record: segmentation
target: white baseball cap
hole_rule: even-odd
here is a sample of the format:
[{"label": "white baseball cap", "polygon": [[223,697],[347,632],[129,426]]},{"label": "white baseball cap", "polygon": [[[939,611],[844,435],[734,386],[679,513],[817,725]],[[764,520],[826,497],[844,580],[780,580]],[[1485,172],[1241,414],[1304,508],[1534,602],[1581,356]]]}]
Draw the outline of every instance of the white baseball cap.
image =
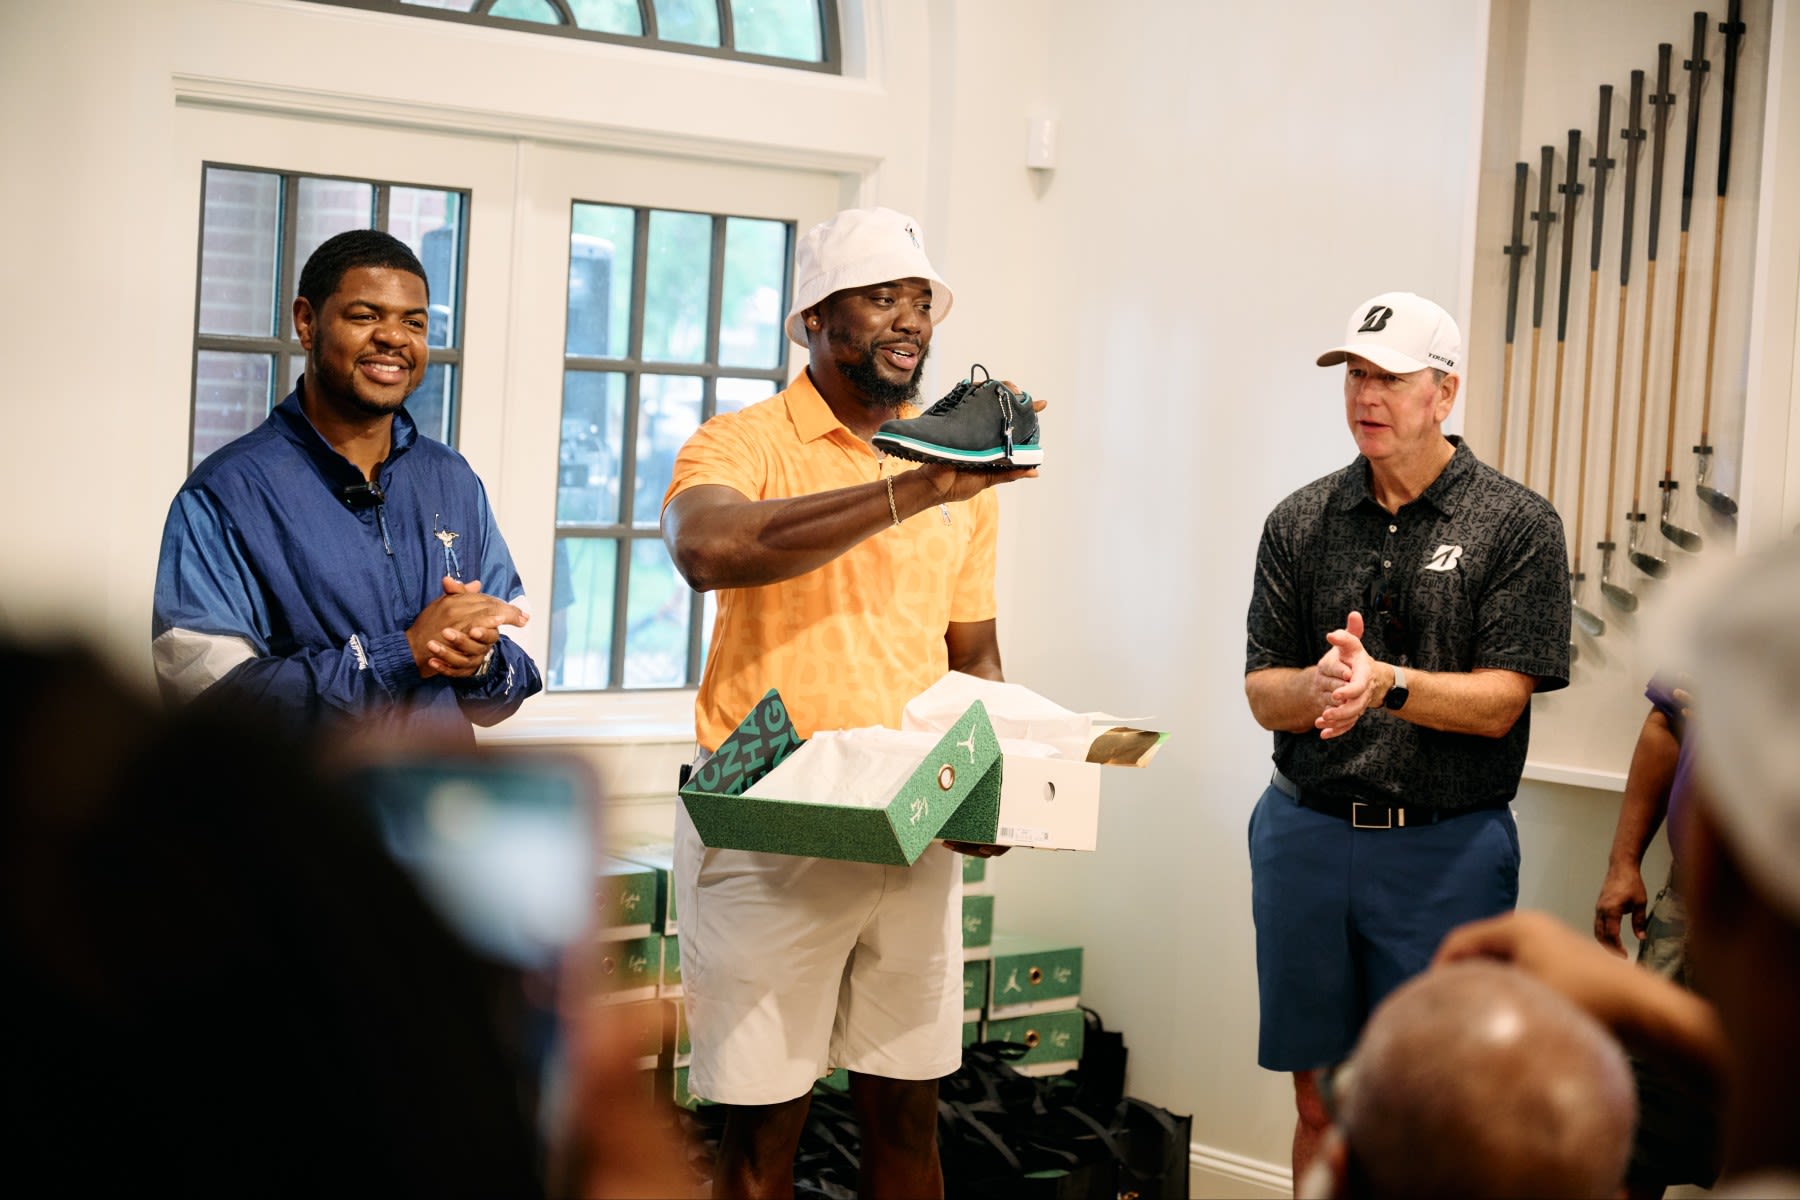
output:
[{"label": "white baseball cap", "polygon": [[1779,545],[1732,562],[1694,595],[1688,619],[1692,634],[1675,648],[1692,681],[1695,770],[1706,783],[1705,802],[1753,888],[1768,904],[1800,926],[1800,741],[1793,736],[1792,715],[1800,698],[1800,628],[1794,620],[1795,597],[1800,595],[1800,539],[1791,537]]},{"label": "white baseball cap", "polygon": [[1351,355],[1360,356],[1384,370],[1404,375],[1429,367],[1460,375],[1462,348],[1459,329],[1450,314],[1435,303],[1408,291],[1381,294],[1358,306],[1350,316],[1344,343],[1321,354],[1316,361],[1321,367],[1341,364]]},{"label": "white baseball cap", "polygon": [[932,283],[932,322],[934,326],[946,318],[954,301],[951,290],[934,270],[925,254],[920,224],[904,214],[884,207],[844,210],[806,232],[796,247],[794,301],[784,327],[791,341],[805,347],[807,343],[801,313],[838,291],[909,278],[924,278]]}]

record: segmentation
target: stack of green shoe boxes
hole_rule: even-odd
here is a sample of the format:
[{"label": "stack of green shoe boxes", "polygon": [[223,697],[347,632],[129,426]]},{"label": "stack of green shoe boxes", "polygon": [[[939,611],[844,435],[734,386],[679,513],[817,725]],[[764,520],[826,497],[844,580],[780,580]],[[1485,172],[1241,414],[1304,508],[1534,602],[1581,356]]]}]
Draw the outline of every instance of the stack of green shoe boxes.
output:
[{"label": "stack of green shoe boxes", "polygon": [[963,891],[964,1015],[963,1044],[967,1045],[982,1040],[988,990],[988,956],[993,925],[994,899],[988,879],[988,860],[971,855],[961,855]]},{"label": "stack of green shoe boxes", "polygon": [[992,937],[986,1030],[986,1040],[1022,1043],[1030,1048],[1023,1058],[1012,1064],[1020,1073],[1031,1075],[1057,1074],[1075,1067],[1081,1054],[1085,1024],[1079,1005],[1082,974],[1082,948],[1055,939],[998,933]]},{"label": "stack of green shoe boxes", "polygon": [[[648,974],[646,994],[644,982],[637,982],[631,994],[652,996],[660,1038],[653,1066],[651,1089],[682,1107],[691,1109],[698,1103],[687,1089],[688,1062],[691,1054],[683,1006],[678,923],[673,874],[673,845],[666,834],[626,833],[614,839],[611,857],[642,873],[649,882],[644,907],[647,937],[620,949],[640,951]],[[602,946],[603,954],[615,947]],[[635,966],[640,957],[628,960]],[[614,975],[621,970],[615,961]]]},{"label": "stack of green shoe boxes", "polygon": [[653,872],[656,886],[648,918],[652,930],[662,935],[665,943],[662,958],[663,970],[659,980],[659,994],[666,997],[681,995],[677,910],[673,880],[674,845],[666,837],[656,840],[656,835],[626,834],[614,849],[614,856]]}]

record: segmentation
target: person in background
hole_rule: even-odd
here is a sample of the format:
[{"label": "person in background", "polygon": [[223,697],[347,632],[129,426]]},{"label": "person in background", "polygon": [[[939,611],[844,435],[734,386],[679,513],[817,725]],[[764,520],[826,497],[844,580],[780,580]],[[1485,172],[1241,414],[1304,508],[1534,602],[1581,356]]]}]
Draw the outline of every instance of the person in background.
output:
[{"label": "person in background", "polygon": [[1268,517],[1259,547],[1248,619],[1245,689],[1253,716],[1273,734],[1274,771],[1250,819],[1249,836],[1261,1019],[1258,1060],[1263,1068],[1293,1073],[1298,1116],[1293,1151],[1295,1179],[1301,1178],[1326,1124],[1315,1073],[1347,1055],[1370,1011],[1393,989],[1425,967],[1444,932],[1463,921],[1511,909],[1518,895],[1519,845],[1510,807],[1525,763],[1532,694],[1567,686],[1570,608],[1561,520],[1544,498],[1478,461],[1466,442],[1441,430],[1459,395],[1463,354],[1458,326],[1443,308],[1410,292],[1377,295],[1352,312],[1344,342],[1317,357],[1319,366],[1342,365],[1345,415],[1359,453],[1356,461],[1286,497]]},{"label": "person in background", "polygon": [[[1624,957],[1623,933],[1628,915],[1638,946],[1637,963],[1688,989],[1696,987],[1686,949],[1687,915],[1679,884],[1681,847],[1693,768],[1692,741],[1687,737],[1688,695],[1666,678],[1658,677],[1645,690],[1651,705],[1634,748],[1605,877],[1595,905],[1594,935],[1603,947]],[[1634,1058],[1640,1113],[1628,1183],[1632,1197],[1659,1198],[1670,1184],[1709,1186],[1717,1176],[1718,1117],[1709,1097],[1696,1095],[1654,1061]],[[1642,875],[1642,860],[1656,832],[1666,824],[1672,856],[1667,880],[1651,904]]]},{"label": "person in background", "polygon": [[165,524],[154,592],[152,654],[159,682],[169,700],[258,706],[292,730],[314,731],[331,722],[353,723],[373,741],[391,733],[430,733],[441,745],[473,745],[472,723],[490,726],[509,716],[543,685],[529,654],[501,630],[525,625],[531,609],[481,482],[455,450],[421,435],[402,403],[425,379],[429,292],[423,265],[406,245],[380,230],[356,230],[327,239],[301,271],[292,319],[307,362],[295,389],[259,427],[209,456],[177,491]]},{"label": "person in background", "polygon": [[[706,423],[680,450],[663,509],[663,536],[678,570],[693,588],[718,594],[718,612],[696,704],[696,737],[703,756],[717,748],[771,687],[778,689],[801,738],[816,730],[898,724],[903,705],[951,670],[1001,679],[994,588],[998,498],[990,489],[1036,471],[975,472],[938,464],[900,470],[870,444],[883,422],[911,414],[934,329],[951,311],[952,293],[927,258],[917,221],[888,208],[846,210],[799,240],[788,338],[807,352],[807,367],[780,395]],[[728,1107],[714,1182],[715,1196],[792,1196],[793,1164],[815,1081],[833,1066],[846,1067],[862,1133],[860,1196],[916,1199],[944,1192],[936,1144],[937,1080],[961,1064],[960,866],[948,848],[934,843],[913,866],[901,868],[705,847],[677,804],[676,869],[685,994],[692,1044],[691,1091]]]}]

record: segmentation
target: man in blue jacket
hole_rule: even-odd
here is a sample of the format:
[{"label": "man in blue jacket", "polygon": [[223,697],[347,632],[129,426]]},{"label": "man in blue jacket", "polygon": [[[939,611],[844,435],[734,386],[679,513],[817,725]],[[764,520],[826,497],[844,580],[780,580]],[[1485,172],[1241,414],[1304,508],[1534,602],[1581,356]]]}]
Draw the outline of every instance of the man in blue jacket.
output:
[{"label": "man in blue jacket", "polygon": [[428,287],[422,264],[402,242],[380,231],[358,230],[331,237],[313,253],[301,274],[292,316],[307,362],[297,386],[261,426],[206,458],[177,493],[165,524],[155,592],[152,649],[159,682],[171,701],[221,701],[267,708],[291,729],[309,731],[337,719],[435,732],[454,743],[472,744],[471,722],[491,726],[543,686],[537,667],[502,627],[525,625],[531,610],[480,481],[459,453],[420,434],[402,403],[422,382],[427,366]]}]

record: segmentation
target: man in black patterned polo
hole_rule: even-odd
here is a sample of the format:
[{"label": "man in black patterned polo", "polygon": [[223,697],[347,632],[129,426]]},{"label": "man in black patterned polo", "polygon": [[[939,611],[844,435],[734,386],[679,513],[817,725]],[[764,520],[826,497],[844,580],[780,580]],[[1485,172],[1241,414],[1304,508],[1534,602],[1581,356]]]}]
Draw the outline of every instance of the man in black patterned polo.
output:
[{"label": "man in black patterned polo", "polygon": [[1456,323],[1441,307],[1412,293],[1388,293],[1356,308],[1344,343],[1318,357],[1319,366],[1345,365],[1345,411],[1360,457],[1282,500],[1264,525],[1248,619],[1246,692],[1257,723],[1273,731],[1275,771],[1251,818],[1249,831],[1261,1010],[1259,1064],[1294,1074],[1299,1119],[1293,1144],[1296,1180],[1310,1161],[1328,1120],[1316,1088],[1316,1071],[1347,1056],[1369,1012],[1393,989],[1427,966],[1443,934],[1462,922],[1512,909],[1518,897],[1518,838],[1509,807],[1526,758],[1531,694],[1567,686],[1570,606],[1561,520],[1546,500],[1478,461],[1465,443],[1441,432],[1461,388],[1462,348]]}]

